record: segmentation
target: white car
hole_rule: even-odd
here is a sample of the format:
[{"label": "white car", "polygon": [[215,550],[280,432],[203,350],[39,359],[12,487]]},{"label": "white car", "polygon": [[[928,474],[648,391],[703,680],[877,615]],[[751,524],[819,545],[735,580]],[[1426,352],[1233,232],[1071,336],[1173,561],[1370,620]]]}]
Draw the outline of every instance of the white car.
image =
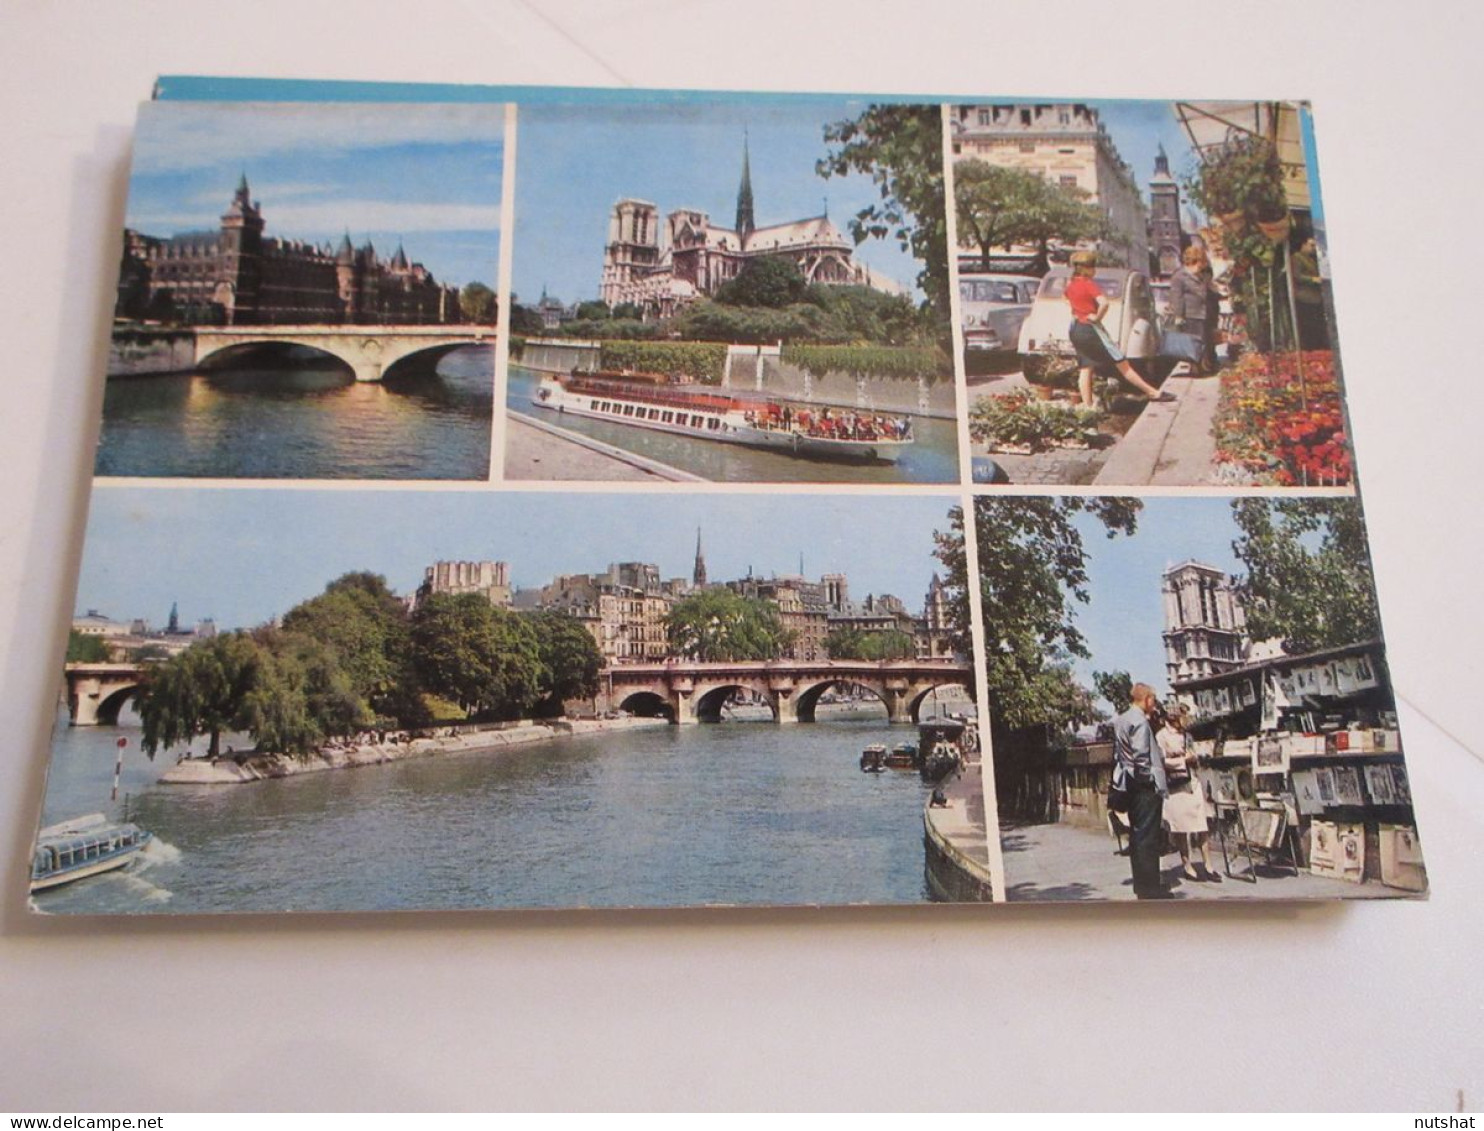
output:
[{"label": "white car", "polygon": [[[1075,350],[1067,335],[1073,316],[1064,292],[1072,274],[1070,268],[1056,267],[1042,278],[1032,309],[1021,325],[1018,344],[1024,377],[1033,383],[1058,383],[1075,382],[1077,366]],[[1120,268],[1100,268],[1093,279],[1109,300],[1109,308],[1101,323],[1122,352],[1147,379],[1158,380],[1175,364],[1157,358],[1160,334],[1150,284],[1145,274]]]},{"label": "white car", "polygon": [[961,315],[965,349],[968,354],[1016,350],[1021,326],[1031,310],[1039,280],[1030,276],[999,274],[961,274],[959,283]]}]

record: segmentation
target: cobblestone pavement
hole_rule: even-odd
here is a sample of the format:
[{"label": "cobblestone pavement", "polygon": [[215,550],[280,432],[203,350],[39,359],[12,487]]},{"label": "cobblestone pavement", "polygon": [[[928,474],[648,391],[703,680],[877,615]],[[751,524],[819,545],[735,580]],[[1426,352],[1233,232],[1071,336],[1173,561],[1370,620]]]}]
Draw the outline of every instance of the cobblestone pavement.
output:
[{"label": "cobblestone pavement", "polygon": [[[1093,901],[1134,899],[1129,862],[1110,833],[1067,824],[1005,825],[1000,832],[1009,901]],[[1232,878],[1225,877],[1220,844],[1213,836],[1210,847],[1214,870],[1223,877],[1220,883],[1193,882],[1183,877],[1178,854],[1165,855],[1162,864],[1164,882],[1177,899],[1328,900],[1343,898],[1405,898],[1410,894],[1373,881],[1361,884],[1315,876],[1303,870],[1296,877],[1290,868],[1258,865],[1255,883],[1244,858],[1231,857]]]}]

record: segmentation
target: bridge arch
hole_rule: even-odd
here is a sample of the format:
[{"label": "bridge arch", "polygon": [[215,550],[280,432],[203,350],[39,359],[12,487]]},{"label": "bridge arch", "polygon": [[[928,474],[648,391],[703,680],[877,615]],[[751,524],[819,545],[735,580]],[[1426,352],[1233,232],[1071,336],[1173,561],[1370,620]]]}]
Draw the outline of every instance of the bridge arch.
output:
[{"label": "bridge arch", "polygon": [[387,360],[383,360],[382,380],[390,380],[406,376],[416,376],[427,377],[435,374],[439,363],[443,358],[457,350],[466,348],[474,344],[469,342],[457,342],[448,344],[441,344],[412,349],[394,356]]},{"label": "bridge arch", "polygon": [[675,709],[665,697],[654,691],[638,691],[628,695],[620,704],[618,708],[638,717],[655,718],[662,717],[675,722]]},{"label": "bridge arch", "polygon": [[141,686],[138,681],[113,691],[101,698],[94,709],[97,724],[110,726],[117,725],[120,714],[125,706],[136,699]]},{"label": "bridge arch", "polygon": [[694,702],[694,714],[698,721],[705,723],[721,722],[723,709],[734,694],[740,691],[760,695],[764,701],[768,703],[776,722],[778,715],[778,706],[766,689],[744,682],[718,684],[703,691],[697,689]]},{"label": "bridge arch", "polygon": [[197,366],[208,371],[229,369],[235,364],[251,364],[256,361],[272,363],[291,360],[292,350],[309,356],[308,360],[326,359],[335,363],[335,369],[343,371],[343,377],[354,378],[354,367],[351,362],[334,351],[317,344],[298,341],[286,337],[282,339],[265,337],[247,341],[228,341],[211,346],[198,347],[196,362]]},{"label": "bridge arch", "polygon": [[803,690],[795,697],[795,705],[798,721],[804,723],[817,722],[816,711],[822,697],[833,688],[858,688],[867,692],[878,702],[890,718],[891,704],[883,694],[881,686],[862,680],[843,677],[815,683]]},{"label": "bridge arch", "polygon": [[928,696],[934,692],[945,688],[954,687],[962,689],[965,693],[966,698],[972,699],[971,692],[966,682],[961,679],[948,679],[941,682],[930,683],[914,691],[909,703],[910,716],[914,722],[920,722],[922,707]]}]

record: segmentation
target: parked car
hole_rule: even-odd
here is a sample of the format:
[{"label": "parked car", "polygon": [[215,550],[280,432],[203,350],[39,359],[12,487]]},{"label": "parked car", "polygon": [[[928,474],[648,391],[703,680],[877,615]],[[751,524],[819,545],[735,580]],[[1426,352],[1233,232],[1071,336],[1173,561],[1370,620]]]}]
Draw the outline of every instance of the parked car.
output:
[{"label": "parked car", "polygon": [[[1042,279],[1029,315],[1022,322],[1018,343],[1023,375],[1032,383],[1057,384],[1076,382],[1076,354],[1067,334],[1073,315],[1064,294],[1072,273],[1069,267],[1056,267]],[[1160,334],[1150,282],[1143,273],[1119,268],[1099,268],[1094,279],[1111,303],[1102,323],[1112,339],[1146,379],[1160,380],[1174,364],[1157,358]]]},{"label": "parked car", "polygon": [[969,354],[1016,350],[1021,326],[1031,309],[1039,282],[1035,277],[1004,274],[960,275],[960,301],[965,350]]}]

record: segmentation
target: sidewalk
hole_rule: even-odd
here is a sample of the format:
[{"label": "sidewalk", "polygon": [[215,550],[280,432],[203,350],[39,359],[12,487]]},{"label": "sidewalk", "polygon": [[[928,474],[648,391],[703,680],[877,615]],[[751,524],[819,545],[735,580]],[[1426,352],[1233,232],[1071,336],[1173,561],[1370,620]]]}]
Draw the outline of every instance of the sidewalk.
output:
[{"label": "sidewalk", "polygon": [[511,480],[578,480],[642,482],[671,481],[701,481],[700,477],[579,434],[567,431],[507,409],[504,475]]},{"label": "sidewalk", "polygon": [[[1109,833],[1063,824],[1015,825],[1006,823],[1000,828],[1008,901],[1093,901],[1134,899],[1128,857],[1118,854],[1118,844]],[[1408,897],[1408,893],[1373,882],[1359,884],[1311,875],[1302,869],[1296,877],[1289,868],[1258,865],[1256,883],[1246,874],[1246,858],[1231,857],[1233,877],[1226,877],[1219,840],[1213,836],[1209,846],[1215,871],[1222,876],[1222,883],[1192,882],[1183,876],[1178,855],[1166,855],[1162,862],[1164,881],[1178,899],[1318,900]]]},{"label": "sidewalk", "polygon": [[1193,486],[1206,484],[1213,470],[1216,449],[1212,428],[1219,400],[1220,382],[1218,378],[1170,377],[1161,388],[1177,397],[1177,402],[1148,404],[1105,462],[1093,483],[1100,486]]}]

